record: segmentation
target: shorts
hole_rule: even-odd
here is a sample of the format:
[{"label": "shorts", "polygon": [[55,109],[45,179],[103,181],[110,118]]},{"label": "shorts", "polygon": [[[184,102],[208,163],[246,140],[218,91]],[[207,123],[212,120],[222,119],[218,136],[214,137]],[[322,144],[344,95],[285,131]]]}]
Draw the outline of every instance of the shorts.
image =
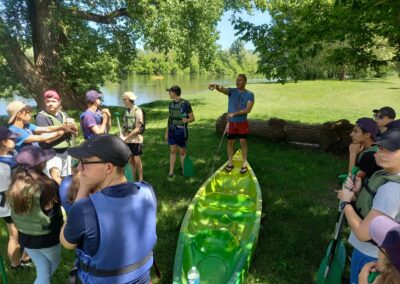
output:
[{"label": "shorts", "polygon": [[168,144],[171,145],[176,145],[181,148],[186,148],[187,135],[186,130],[184,127],[181,127],[171,126],[168,131]]},{"label": "shorts", "polygon": [[127,144],[131,151],[133,156],[141,156],[142,154],[143,144],[141,143],[129,143]]},{"label": "shorts", "polygon": [[249,127],[248,122],[246,119],[245,121],[239,122],[229,122],[228,131],[228,139],[234,139],[238,137],[240,139],[246,139],[249,132]]},{"label": "shorts", "polygon": [[0,217],[8,224],[13,224],[13,220],[12,220],[11,216],[7,216],[5,217]]},{"label": "shorts", "polygon": [[50,173],[50,169],[54,167],[58,168],[60,171],[60,176],[63,177],[67,176],[72,174],[71,169],[71,156],[68,155],[68,151],[66,151],[62,153],[56,153],[56,156],[51,159],[47,161],[46,167],[44,171],[46,175],[48,175],[51,179]]}]

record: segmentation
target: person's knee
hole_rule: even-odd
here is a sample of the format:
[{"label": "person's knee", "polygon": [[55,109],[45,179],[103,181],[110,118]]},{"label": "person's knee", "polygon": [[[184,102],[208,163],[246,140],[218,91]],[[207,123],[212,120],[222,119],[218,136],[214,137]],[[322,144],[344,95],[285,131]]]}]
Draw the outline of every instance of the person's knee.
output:
[{"label": "person's knee", "polygon": [[239,140],[241,145],[243,146],[247,146],[247,139],[242,138],[242,139]]},{"label": "person's knee", "polygon": [[170,152],[170,154],[175,155],[176,155],[177,151],[176,147],[171,147]]}]

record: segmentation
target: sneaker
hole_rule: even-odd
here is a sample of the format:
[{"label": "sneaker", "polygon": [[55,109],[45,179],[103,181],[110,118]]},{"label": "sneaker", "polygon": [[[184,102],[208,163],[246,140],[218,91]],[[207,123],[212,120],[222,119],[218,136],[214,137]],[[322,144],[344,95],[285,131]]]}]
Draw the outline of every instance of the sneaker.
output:
[{"label": "sneaker", "polygon": [[174,174],[168,174],[168,178],[173,178],[174,176]]}]

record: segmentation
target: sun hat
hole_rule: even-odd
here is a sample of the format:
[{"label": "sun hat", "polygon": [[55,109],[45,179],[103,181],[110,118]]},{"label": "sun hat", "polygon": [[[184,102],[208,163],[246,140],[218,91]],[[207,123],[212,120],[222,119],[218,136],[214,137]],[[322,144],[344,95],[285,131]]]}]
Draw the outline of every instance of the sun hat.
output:
[{"label": "sun hat", "polygon": [[69,148],[68,153],[74,158],[80,159],[87,158],[95,156],[99,158],[104,162],[108,162],[120,167],[123,167],[127,164],[132,153],[130,149],[124,141],[118,137],[114,135],[106,134],[98,134],[89,139],[84,142],[78,147],[73,147]]},{"label": "sun hat", "polygon": [[19,151],[15,158],[17,164],[30,168],[33,168],[38,165],[55,157],[56,153],[57,152],[53,149],[46,149],[46,150],[36,146],[31,145],[27,145]]},{"label": "sun hat", "polygon": [[377,140],[377,136],[379,132],[379,129],[376,122],[372,119],[370,118],[365,117],[361,118],[356,121],[356,125],[362,129],[363,130],[371,134],[371,138],[375,141]]},{"label": "sun hat", "polygon": [[15,120],[16,116],[18,113],[19,112],[26,107],[26,104],[20,101],[14,101],[10,103],[9,103],[7,107],[7,111],[9,118],[9,119],[8,123],[12,123]]},{"label": "sun hat", "polygon": [[134,93],[130,91],[127,91],[123,93],[122,98],[126,98],[130,100],[134,101],[138,98],[137,97]]},{"label": "sun hat", "polygon": [[394,266],[400,271],[400,224],[395,221],[391,218],[386,216],[378,216],[371,220],[369,227],[369,232],[372,239],[378,246],[384,248]]}]

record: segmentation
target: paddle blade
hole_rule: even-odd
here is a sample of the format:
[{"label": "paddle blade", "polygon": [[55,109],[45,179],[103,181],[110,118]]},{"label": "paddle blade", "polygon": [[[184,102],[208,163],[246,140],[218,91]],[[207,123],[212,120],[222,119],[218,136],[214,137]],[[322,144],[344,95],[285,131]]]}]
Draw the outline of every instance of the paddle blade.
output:
[{"label": "paddle blade", "polygon": [[190,177],[194,176],[194,166],[192,161],[189,156],[190,155],[186,155],[183,165],[184,169],[183,168],[184,176],[186,177]]},{"label": "paddle blade", "polygon": [[[346,257],[346,249],[342,241],[340,240],[339,239],[336,251],[336,254],[341,267],[341,271],[343,271],[345,267]],[[331,241],[327,249],[326,255],[328,255],[330,251],[332,244],[333,241]]]},{"label": "paddle blade", "polygon": [[319,284],[340,284],[341,282],[342,271],[340,261],[337,255],[334,256],[334,257],[328,273],[325,278],[328,261],[329,256],[325,256],[320,265],[317,275],[317,279],[316,283]]},{"label": "paddle blade", "polygon": [[124,168],[124,174],[127,180],[131,182],[132,182],[136,181],[134,179],[132,168],[130,164],[131,163],[127,163],[125,167]]}]

